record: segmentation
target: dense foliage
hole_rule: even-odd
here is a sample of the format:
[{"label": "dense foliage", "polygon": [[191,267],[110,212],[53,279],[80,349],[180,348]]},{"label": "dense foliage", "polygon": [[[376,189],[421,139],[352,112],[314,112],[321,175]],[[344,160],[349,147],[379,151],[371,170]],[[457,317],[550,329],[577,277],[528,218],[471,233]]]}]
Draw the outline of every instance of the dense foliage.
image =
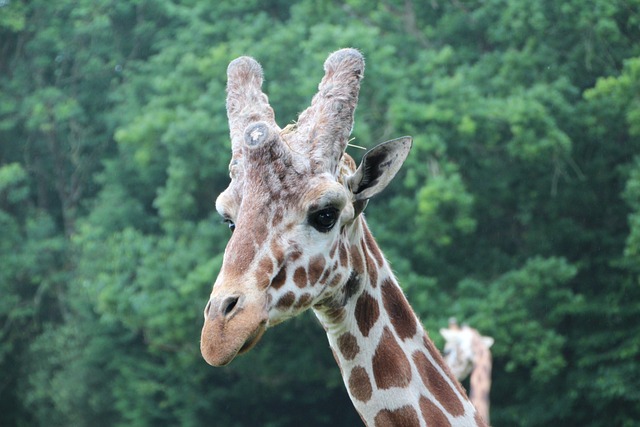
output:
[{"label": "dense foliage", "polygon": [[640,61],[640,0],[470,0],[466,1],[356,0],[249,1],[151,0],[0,0],[0,426],[98,426],[199,425],[238,426],[358,425],[322,331],[310,314],[269,331],[255,350],[222,369],[211,368],[200,358],[198,342],[203,310],[229,232],[214,213],[213,199],[228,182],[229,141],[224,105],[225,70],[229,61],[243,53],[256,57],[265,67],[267,92],[282,127],[306,107],[322,74],[321,64],[329,52],[348,45],[361,49],[368,61],[356,118],[354,144],[368,146],[404,134],[414,135],[415,146],[400,178],[366,210],[371,228],[396,271],[411,302],[438,344],[443,344],[436,332],[453,315],[495,338],[492,407],[493,425],[630,426],[640,418]]}]

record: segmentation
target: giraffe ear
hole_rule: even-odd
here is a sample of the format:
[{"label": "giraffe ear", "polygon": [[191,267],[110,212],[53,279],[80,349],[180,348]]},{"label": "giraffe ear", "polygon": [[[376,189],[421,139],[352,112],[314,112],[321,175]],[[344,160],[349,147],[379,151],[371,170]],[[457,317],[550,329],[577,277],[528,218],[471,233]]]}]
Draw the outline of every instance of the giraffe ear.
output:
[{"label": "giraffe ear", "polygon": [[442,327],[439,331],[445,340],[445,341],[450,342],[454,340],[456,335],[456,331],[453,331],[449,329],[443,328]]},{"label": "giraffe ear", "polygon": [[486,348],[490,348],[494,343],[494,339],[491,337],[486,336],[482,336],[481,338],[483,343],[486,347]]},{"label": "giraffe ear", "polygon": [[386,187],[398,172],[407,157],[412,145],[412,138],[408,136],[385,142],[378,145],[370,150],[364,155],[361,163],[355,173],[348,178],[348,184],[355,198],[355,203],[360,204],[379,193]]}]

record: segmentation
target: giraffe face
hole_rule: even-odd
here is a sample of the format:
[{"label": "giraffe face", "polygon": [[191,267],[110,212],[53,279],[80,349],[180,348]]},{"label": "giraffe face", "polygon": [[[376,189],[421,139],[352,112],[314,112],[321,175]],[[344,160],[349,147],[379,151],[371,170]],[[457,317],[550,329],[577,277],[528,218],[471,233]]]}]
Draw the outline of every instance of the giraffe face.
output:
[{"label": "giraffe face", "polygon": [[[340,240],[341,230],[355,218],[352,198],[346,186],[328,173],[313,174],[308,168],[307,162],[284,150],[284,144],[278,136],[263,146],[244,153],[242,181],[232,180],[231,185],[216,200],[216,209],[233,230],[224,255],[223,264],[205,312],[205,325],[203,329],[202,350],[206,360],[213,365],[225,365],[237,354],[245,352],[253,347],[267,327],[279,323],[300,313],[321,300],[339,284],[343,278],[337,267],[338,257],[329,255],[332,243]],[[216,346],[205,346],[213,341],[217,342]]]},{"label": "giraffe face", "polygon": [[445,339],[444,357],[453,374],[461,381],[465,379],[473,371],[476,356],[478,351],[477,347],[479,344],[482,348],[489,349],[493,344],[495,340],[491,337],[482,336],[475,330],[465,325],[462,328],[454,327],[440,329],[440,333]]},{"label": "giraffe face", "polygon": [[[256,167],[251,156],[245,156],[245,176],[241,192],[233,184],[217,198],[216,207],[220,215],[232,226],[234,230],[227,247],[222,269],[212,295],[229,292],[227,288],[244,295],[255,294],[264,306],[265,326],[272,326],[296,315],[322,300],[341,280],[338,253],[330,255],[332,245],[339,241],[346,226],[352,222],[355,216],[352,197],[344,183],[327,173],[314,174],[308,170],[302,172],[287,161],[269,152],[270,162]],[[292,159],[303,166],[303,159]]]},{"label": "giraffe face", "polygon": [[226,365],[237,355],[250,350],[259,340],[267,328],[296,315],[312,306],[326,302],[348,279],[348,258],[343,240],[348,237],[351,225],[371,197],[383,190],[400,168],[411,148],[411,138],[406,137],[380,144],[365,155],[359,169],[344,151],[353,122],[353,115],[364,64],[361,54],[353,49],[345,49],[332,54],[325,63],[325,76],[310,107],[301,114],[294,128],[280,129],[274,121],[273,112],[261,90],[262,68],[251,58],[239,58],[228,66],[227,107],[232,139],[231,184],[216,200],[216,209],[233,230],[225,251],[223,263],[204,313],[205,320],[201,338],[201,352],[207,362],[215,366]]},{"label": "giraffe face", "polygon": [[465,379],[471,372],[473,368],[473,361],[472,338],[471,332],[463,329],[441,329],[440,332],[446,340],[444,351],[444,357],[447,364],[450,368],[453,374],[460,380]]}]

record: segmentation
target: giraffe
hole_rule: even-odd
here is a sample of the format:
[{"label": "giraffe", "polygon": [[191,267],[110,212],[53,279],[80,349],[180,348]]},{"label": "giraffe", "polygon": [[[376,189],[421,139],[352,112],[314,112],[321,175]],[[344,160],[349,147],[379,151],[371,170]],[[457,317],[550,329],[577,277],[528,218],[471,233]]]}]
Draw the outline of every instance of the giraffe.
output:
[{"label": "giraffe", "polygon": [[212,366],[223,366],[255,346],[267,329],[311,308],[323,326],[353,405],[367,426],[485,426],[411,308],[366,224],[362,213],[370,198],[382,191],[396,174],[407,157],[412,141],[409,136],[382,143],[365,153],[359,167],[345,151],[352,128],[365,63],[361,53],[354,49],[343,49],[332,53],[324,63],[325,74],[309,107],[301,113],[295,123],[282,129],[276,124],[274,112],[262,90],[263,72],[259,63],[250,57],[240,57],[230,63],[227,70],[227,111],[231,137],[230,185],[216,198],[216,209],[232,232],[224,253],[222,265],[205,308],[200,348],[204,359]]},{"label": "giraffe", "polygon": [[482,418],[489,424],[489,396],[491,384],[492,358],[490,348],[494,342],[493,337],[481,336],[477,330],[465,325],[460,328],[455,318],[450,318],[449,327],[440,329],[440,333],[445,339],[445,360],[454,375],[461,381],[470,376],[470,398]]}]

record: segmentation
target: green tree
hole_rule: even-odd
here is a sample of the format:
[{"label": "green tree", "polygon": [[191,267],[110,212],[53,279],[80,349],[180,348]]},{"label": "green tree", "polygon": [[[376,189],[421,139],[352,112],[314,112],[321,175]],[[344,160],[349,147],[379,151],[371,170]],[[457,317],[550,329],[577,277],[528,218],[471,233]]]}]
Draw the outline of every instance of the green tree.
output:
[{"label": "green tree", "polygon": [[[348,45],[361,49],[368,61],[353,133],[355,145],[368,147],[401,134],[414,135],[414,147],[401,176],[365,211],[371,227],[431,335],[453,315],[495,337],[492,420],[496,425],[633,425],[638,418],[638,342],[640,223],[640,98],[640,3],[636,0],[549,1],[495,0],[457,2],[381,0],[231,2],[134,0],[115,2],[30,2],[0,1],[0,425],[210,425],[232,426],[357,425],[359,421],[350,404],[320,327],[308,315],[269,331],[255,350],[222,370],[208,367],[200,358],[198,346],[202,312],[229,233],[212,209],[215,195],[227,185],[230,152],[224,106],[226,65],[243,53],[255,57],[265,66],[265,88],[282,127],[307,106],[322,75],[321,63],[329,52]],[[359,158],[363,151],[350,147],[349,153]]]}]

